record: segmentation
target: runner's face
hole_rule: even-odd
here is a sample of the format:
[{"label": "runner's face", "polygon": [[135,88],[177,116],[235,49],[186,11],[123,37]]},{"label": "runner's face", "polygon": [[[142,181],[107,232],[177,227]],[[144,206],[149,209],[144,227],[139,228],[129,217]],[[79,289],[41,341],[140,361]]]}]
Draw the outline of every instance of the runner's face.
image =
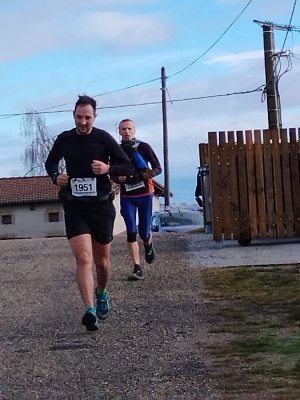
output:
[{"label": "runner's face", "polygon": [[97,116],[97,115],[94,111],[93,107],[90,105],[78,105],[73,113],[77,130],[79,134],[85,135],[90,133],[92,129],[93,125],[94,122]]},{"label": "runner's face", "polygon": [[125,122],[121,122],[119,128],[119,132],[122,137],[122,140],[131,140],[134,138],[135,132],[136,132],[134,123],[131,121],[127,121]]}]

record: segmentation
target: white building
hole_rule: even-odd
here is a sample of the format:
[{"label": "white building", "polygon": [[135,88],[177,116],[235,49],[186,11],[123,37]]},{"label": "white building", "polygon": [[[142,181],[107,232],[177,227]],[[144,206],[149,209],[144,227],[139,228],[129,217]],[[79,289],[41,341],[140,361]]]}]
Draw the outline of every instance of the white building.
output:
[{"label": "white building", "polygon": [[[62,202],[58,198],[58,187],[54,185],[48,176],[32,177],[0,178],[0,239],[31,238],[53,237],[58,236],[65,236],[65,228]],[[114,235],[121,233],[125,231],[125,225],[123,219],[120,214],[120,197],[117,190],[114,202],[117,214],[114,227]],[[164,187],[154,180],[155,192],[153,200],[153,211],[159,210],[159,197],[164,195]]]}]

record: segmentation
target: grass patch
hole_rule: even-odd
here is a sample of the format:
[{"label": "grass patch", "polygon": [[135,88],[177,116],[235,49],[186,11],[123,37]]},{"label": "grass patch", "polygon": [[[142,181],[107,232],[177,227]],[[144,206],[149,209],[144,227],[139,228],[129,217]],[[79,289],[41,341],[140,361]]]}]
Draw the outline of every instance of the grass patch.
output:
[{"label": "grass patch", "polygon": [[212,367],[210,377],[218,389],[230,396],[238,392],[251,394],[256,396],[260,393],[266,393],[273,398],[300,399],[300,387],[299,383],[300,373],[300,285],[299,264],[292,265],[222,268],[209,268],[203,270],[204,284],[204,294],[207,303],[216,317],[216,322],[210,333],[215,338],[209,348],[212,358]]}]

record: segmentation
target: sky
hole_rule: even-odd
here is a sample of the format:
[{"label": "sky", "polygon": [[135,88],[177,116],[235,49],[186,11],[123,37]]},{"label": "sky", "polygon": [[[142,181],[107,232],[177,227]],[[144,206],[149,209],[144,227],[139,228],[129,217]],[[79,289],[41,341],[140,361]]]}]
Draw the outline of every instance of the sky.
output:
[{"label": "sky", "polygon": [[[121,119],[128,118],[135,120],[137,138],[150,143],[164,167],[164,153],[161,96],[161,69],[165,68],[167,79],[167,118],[170,188],[174,195],[171,202],[194,202],[197,168],[199,164],[199,144],[208,142],[208,131],[249,130],[268,128],[267,106],[260,91],[250,93],[182,101],[186,99],[252,91],[266,84],[265,76],[262,27],[252,20],[266,21],[284,25],[290,24],[299,29],[286,35],[286,31],[274,30],[276,52],[282,50],[289,52],[293,68],[282,76],[279,82],[282,122],[284,128],[300,127],[299,117],[300,113],[300,4],[295,0],[201,0],[109,0],[53,0],[47,3],[36,0],[0,0],[1,51],[0,56],[0,177],[24,176],[27,172],[22,161],[25,150],[30,143],[23,133],[24,113],[31,111],[48,111],[41,115],[52,136],[74,127],[72,109],[80,93],[95,97],[99,108],[95,126],[108,131],[116,140],[120,140],[116,127]],[[281,74],[288,66],[288,57],[281,57]],[[164,172],[156,179],[164,185]]]}]

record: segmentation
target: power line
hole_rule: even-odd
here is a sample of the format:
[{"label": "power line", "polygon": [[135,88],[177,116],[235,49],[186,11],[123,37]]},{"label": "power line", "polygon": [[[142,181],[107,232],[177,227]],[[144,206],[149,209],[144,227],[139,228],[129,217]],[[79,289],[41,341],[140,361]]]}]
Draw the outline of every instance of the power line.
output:
[{"label": "power line", "polygon": [[293,17],[297,1],[298,0],[295,0],[294,3],[293,8],[291,14],[291,15],[288,26],[285,37],[282,47],[281,52],[282,52],[286,42],[287,38],[288,35],[291,30],[292,32],[293,26],[292,28],[291,24]]},{"label": "power line", "polygon": [[[179,74],[187,69],[194,64],[211,50],[222,38],[244,12],[253,0],[249,0],[247,4],[239,14],[234,20],[222,34],[208,49],[195,60],[185,67],[179,71],[173,74],[168,76],[167,78],[169,78]],[[106,92],[99,94],[91,96],[93,97],[98,97],[126,90],[144,85],[150,83],[157,81],[161,79],[161,77],[157,78],[154,78],[150,80],[132,85],[122,88]],[[41,109],[36,112],[39,112],[46,111],[54,108],[66,106],[71,104],[75,104],[72,102],[67,102],[69,103],[65,103],[45,108]]]},{"label": "power line", "polygon": [[197,62],[199,60],[211,50],[221,39],[229,30],[244,12],[250,4],[253,1],[251,0],[247,3],[247,4],[239,14],[229,26],[215,42],[203,53],[196,59],[188,65],[182,69],[175,73],[168,76],[167,78],[169,78],[179,74],[187,69]]},{"label": "power line", "polygon": [[[122,88],[99,94],[91,96],[94,98],[94,97],[98,97],[110,94],[115,93],[129,89],[147,84],[161,79],[160,78],[156,78],[140,83],[136,84]],[[70,102],[66,103],[49,107],[41,109],[38,111],[43,111],[52,109],[58,107],[66,106],[67,105],[74,104],[74,102]]]},{"label": "power line", "polygon": [[[254,93],[262,90],[263,85],[253,90],[244,91],[221,94],[203,96],[186,98],[172,100],[166,101],[169,103],[174,102],[178,102],[198,100],[214,98],[232,96],[237,95],[241,95]],[[0,119],[10,118],[20,116],[25,116],[31,114],[56,114],[60,113],[73,112],[72,108],[67,110],[47,111],[36,111],[21,113],[4,114],[0,114]],[[138,103],[109,106],[97,107],[97,110],[110,109],[144,106],[161,104],[161,101],[156,101],[152,102]]]},{"label": "power line", "polygon": [[293,57],[298,60],[300,60],[300,58],[298,58],[298,53],[297,55],[293,53],[292,52],[292,57]]}]

